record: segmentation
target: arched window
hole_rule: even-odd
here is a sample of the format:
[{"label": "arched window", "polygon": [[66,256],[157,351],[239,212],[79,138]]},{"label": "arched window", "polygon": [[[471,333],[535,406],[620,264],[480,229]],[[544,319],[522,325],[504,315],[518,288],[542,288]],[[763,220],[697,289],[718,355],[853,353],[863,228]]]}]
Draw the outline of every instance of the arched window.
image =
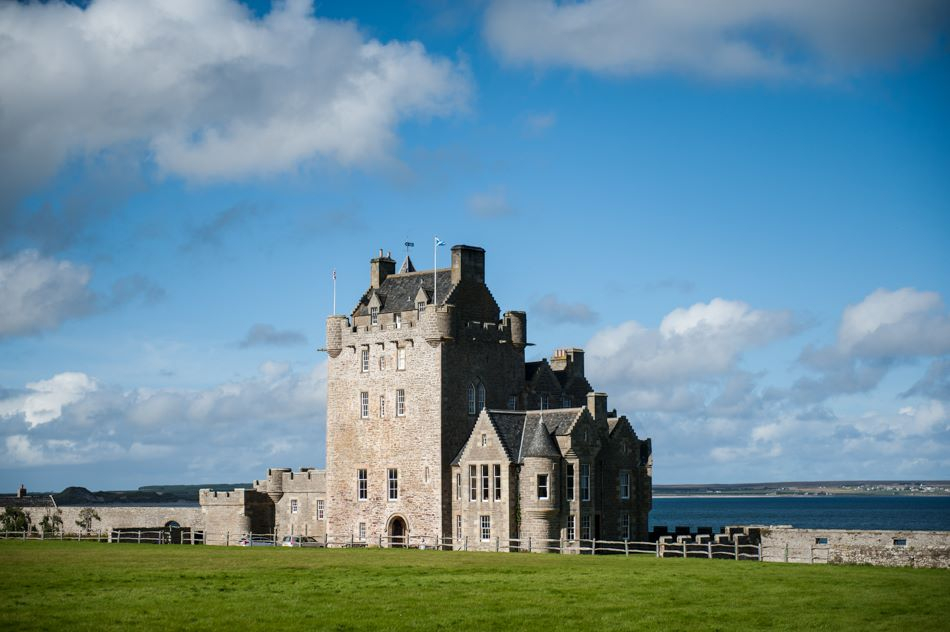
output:
[{"label": "arched window", "polygon": [[477,408],[479,411],[485,408],[485,404],[486,394],[483,384],[479,383],[477,389]]},{"label": "arched window", "polygon": [[475,415],[477,411],[476,408],[476,388],[474,384],[470,384],[468,388],[468,415]]}]

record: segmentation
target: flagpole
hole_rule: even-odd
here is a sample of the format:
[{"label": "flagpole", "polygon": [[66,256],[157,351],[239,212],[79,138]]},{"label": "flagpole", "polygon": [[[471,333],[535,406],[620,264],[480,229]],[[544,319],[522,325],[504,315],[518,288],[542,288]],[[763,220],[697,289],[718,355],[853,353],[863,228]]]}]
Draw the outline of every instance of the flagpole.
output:
[{"label": "flagpole", "polygon": [[332,274],[333,296],[333,315],[336,315],[336,271],[334,268]]},{"label": "flagpole", "polygon": [[433,267],[433,303],[436,307],[438,305],[437,298],[437,256],[438,238],[434,236],[433,257],[434,262]]}]

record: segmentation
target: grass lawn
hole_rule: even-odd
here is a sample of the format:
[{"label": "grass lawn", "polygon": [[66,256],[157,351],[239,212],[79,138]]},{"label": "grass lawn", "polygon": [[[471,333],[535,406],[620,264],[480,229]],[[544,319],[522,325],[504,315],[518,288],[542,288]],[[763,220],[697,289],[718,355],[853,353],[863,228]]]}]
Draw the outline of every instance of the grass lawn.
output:
[{"label": "grass lawn", "polygon": [[369,629],[475,630],[510,629],[645,630],[759,629],[840,630],[845,629],[950,630],[950,570],[771,564],[722,560],[603,557],[360,549],[258,549],[65,542],[0,541],[0,621],[4,630],[151,629],[266,630],[313,629],[354,630]]}]

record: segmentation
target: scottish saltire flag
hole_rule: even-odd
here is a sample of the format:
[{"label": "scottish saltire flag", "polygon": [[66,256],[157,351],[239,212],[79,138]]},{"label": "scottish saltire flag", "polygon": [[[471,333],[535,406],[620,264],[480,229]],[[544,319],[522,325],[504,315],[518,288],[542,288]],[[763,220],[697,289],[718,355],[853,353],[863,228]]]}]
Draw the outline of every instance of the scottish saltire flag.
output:
[{"label": "scottish saltire flag", "polygon": [[435,237],[435,245],[437,246],[441,246],[445,245],[444,242],[437,237]]},{"label": "scottish saltire flag", "polygon": [[335,269],[333,269],[332,272],[332,279],[335,281],[337,278],[337,274]]}]

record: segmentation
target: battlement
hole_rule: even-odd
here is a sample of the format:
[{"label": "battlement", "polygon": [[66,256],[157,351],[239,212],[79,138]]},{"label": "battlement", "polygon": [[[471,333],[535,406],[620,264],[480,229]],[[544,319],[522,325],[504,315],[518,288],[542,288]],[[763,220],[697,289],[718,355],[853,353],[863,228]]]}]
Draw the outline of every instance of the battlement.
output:
[{"label": "battlement", "polygon": [[199,503],[202,507],[219,506],[244,506],[246,499],[246,492],[252,492],[255,490],[247,490],[243,488],[237,488],[230,491],[218,491],[207,489],[203,489],[199,490]]}]

